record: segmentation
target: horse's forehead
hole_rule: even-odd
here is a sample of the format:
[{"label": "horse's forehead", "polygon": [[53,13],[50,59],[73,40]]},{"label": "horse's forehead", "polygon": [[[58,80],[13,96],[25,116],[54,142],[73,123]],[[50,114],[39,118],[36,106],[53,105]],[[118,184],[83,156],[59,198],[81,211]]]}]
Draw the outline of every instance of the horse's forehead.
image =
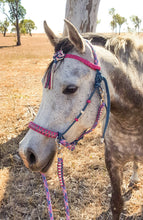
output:
[{"label": "horse's forehead", "polygon": [[[67,84],[71,83],[79,85],[82,79],[86,77],[87,81],[89,79],[92,71],[88,66],[76,59],[66,57],[61,60],[57,62],[56,67],[54,62],[52,68],[52,81],[54,81],[54,86],[55,85]],[[67,53],[70,54],[75,55],[91,62],[94,63],[94,58],[93,53],[91,49],[87,43],[86,46],[85,52],[81,54],[77,52],[74,48],[70,51]],[[53,79],[54,76],[54,80]]]},{"label": "horse's forehead", "polygon": [[59,67],[58,67],[56,72],[55,73],[55,78],[57,78],[57,80],[63,81],[67,81],[67,82],[72,80],[76,80],[76,81],[81,78],[89,74],[90,68],[85,65],[77,60],[71,59],[64,59],[64,60]]}]

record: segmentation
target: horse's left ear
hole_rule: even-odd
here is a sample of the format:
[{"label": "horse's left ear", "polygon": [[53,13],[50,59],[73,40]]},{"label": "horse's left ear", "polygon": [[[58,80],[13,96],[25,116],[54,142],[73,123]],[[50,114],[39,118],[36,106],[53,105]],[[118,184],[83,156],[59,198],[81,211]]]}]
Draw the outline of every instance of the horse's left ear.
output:
[{"label": "horse's left ear", "polygon": [[71,42],[80,53],[86,52],[85,51],[85,45],[83,37],[80,35],[78,31],[73,24],[66,19],[64,20],[67,26],[68,33],[69,35],[69,39]]}]

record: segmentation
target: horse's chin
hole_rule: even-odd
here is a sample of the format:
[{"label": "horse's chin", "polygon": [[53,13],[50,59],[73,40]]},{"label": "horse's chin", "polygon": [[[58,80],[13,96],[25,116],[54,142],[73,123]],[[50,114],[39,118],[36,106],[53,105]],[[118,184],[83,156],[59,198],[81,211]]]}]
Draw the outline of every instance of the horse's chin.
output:
[{"label": "horse's chin", "polygon": [[48,171],[52,164],[54,159],[54,155],[48,162],[40,171],[42,173],[46,173]]}]

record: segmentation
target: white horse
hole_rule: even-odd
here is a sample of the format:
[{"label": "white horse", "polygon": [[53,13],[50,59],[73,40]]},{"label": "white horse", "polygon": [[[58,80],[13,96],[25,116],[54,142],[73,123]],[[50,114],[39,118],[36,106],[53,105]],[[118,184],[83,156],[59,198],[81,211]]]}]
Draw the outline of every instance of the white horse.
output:
[{"label": "white horse", "polygon": [[[45,132],[53,131],[54,138],[60,133],[66,142],[70,143],[77,139],[86,130],[92,127],[99,110],[101,103],[101,95],[104,95],[105,103],[107,99],[106,92],[95,92],[84,112],[83,111],[86,102],[89,98],[94,88],[95,80],[98,71],[96,71],[88,65],[73,58],[68,59],[68,54],[80,57],[83,60],[87,60],[90,64],[94,62],[94,56],[92,48],[88,42],[80,35],[75,27],[71,23],[66,20],[67,29],[69,34],[68,38],[62,40],[57,37],[47,25],[45,21],[44,25],[47,35],[52,44],[55,48],[55,52],[61,51],[65,54],[65,58],[60,61],[51,63],[43,79],[43,96],[39,111],[35,119],[33,124],[30,125],[30,129],[20,144],[19,152],[26,166],[34,171],[46,172],[51,165],[56,152],[56,146],[55,139],[50,136],[46,137]],[[110,119],[107,131],[105,135],[105,159],[108,172],[111,180],[112,190],[111,207],[114,220],[118,220],[123,207],[123,200],[121,194],[121,190],[123,167],[128,161],[143,161],[143,107],[143,79],[142,62],[143,58],[141,49],[137,48],[131,39],[124,39],[125,47],[123,51],[123,44],[119,46],[118,51],[114,44],[116,40],[108,42],[108,47],[113,51],[111,52],[101,46],[94,46],[101,68],[102,75],[107,79],[110,91],[111,105],[111,110]],[[137,181],[136,172],[133,176],[133,181]],[[52,87],[52,89],[47,89],[47,82]],[[101,90],[106,88],[101,81]],[[116,39],[117,44],[122,41]],[[72,123],[75,118],[77,123]],[[53,75],[49,79],[49,73]],[[77,117],[81,112],[81,117]],[[103,121],[105,124],[106,116]],[[104,111],[103,116],[107,113]]]}]

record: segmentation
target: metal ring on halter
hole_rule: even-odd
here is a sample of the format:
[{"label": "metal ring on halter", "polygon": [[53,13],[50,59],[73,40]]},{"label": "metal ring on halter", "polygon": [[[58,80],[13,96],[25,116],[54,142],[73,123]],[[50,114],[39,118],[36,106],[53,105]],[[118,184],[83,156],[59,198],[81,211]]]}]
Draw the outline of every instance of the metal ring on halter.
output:
[{"label": "metal ring on halter", "polygon": [[63,149],[63,146],[59,141],[58,135],[55,139],[55,141],[57,149],[57,154],[59,155],[60,154],[62,156],[61,150]]}]

